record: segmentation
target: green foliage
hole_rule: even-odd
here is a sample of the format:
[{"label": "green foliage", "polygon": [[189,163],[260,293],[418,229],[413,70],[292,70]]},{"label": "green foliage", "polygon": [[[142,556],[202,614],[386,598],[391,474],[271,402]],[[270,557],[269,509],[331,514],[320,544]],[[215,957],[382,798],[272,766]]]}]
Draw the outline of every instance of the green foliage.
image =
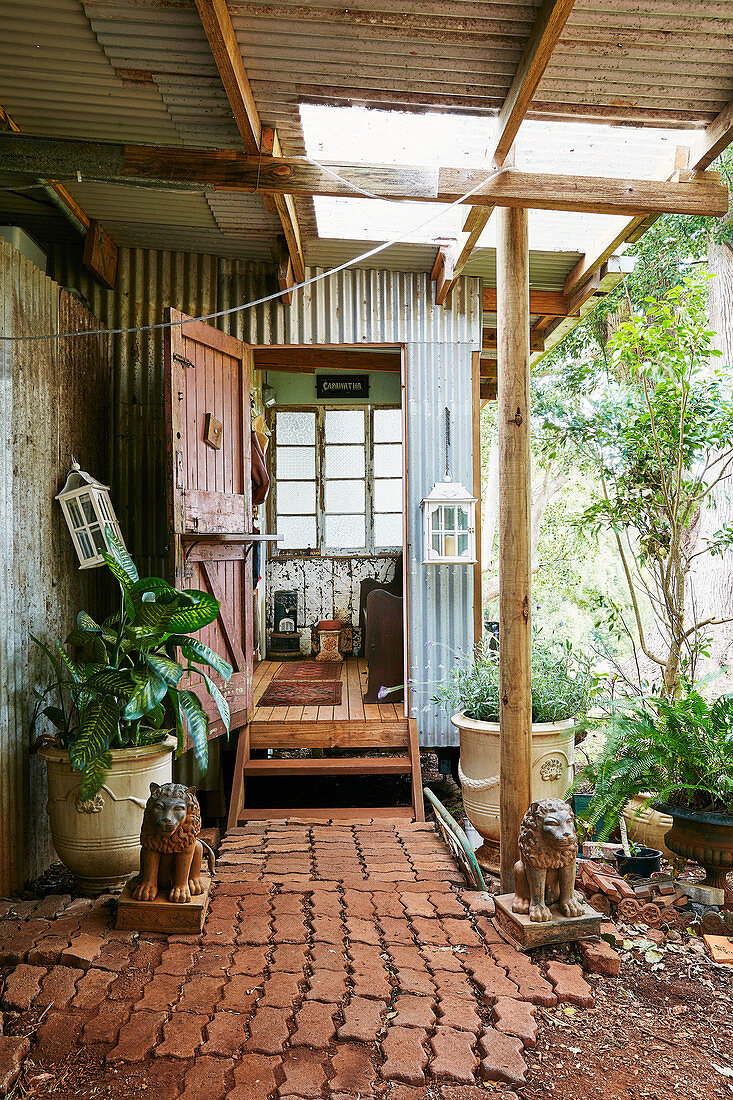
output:
[{"label": "green foliage", "polygon": [[[199,667],[213,668],[224,681],[231,679],[232,667],[220,656],[189,633],[213,622],[219,611],[219,603],[204,592],[177,590],[160,578],[140,578],[127,550],[108,529],[111,553],[102,555],[121,588],[121,611],[99,625],[85,612],[80,612],[65,645],[56,639],[53,649],[34,638],[51,663],[55,678],[45,692],[38,692],[39,707],[51,693],[57,701],[41,710],[55,726],[57,742],[68,749],[72,767],[82,772],[82,798],[92,798],[102,786],[111,763],[110,750],[159,743],[174,728],[178,733],[178,752],[182,752],[186,735],[190,738],[199,766],[206,767],[208,747],[208,717],[191,686],[190,676],[197,674],[214,702],[228,731],[230,719],[229,706],[219,687]],[[185,663],[174,659],[179,647]],[[177,687],[186,675],[187,688]]]},{"label": "green foliage", "polygon": [[[572,719],[582,720],[587,714],[598,689],[598,684],[589,656],[573,650],[571,643],[548,643],[535,634],[532,646],[532,722],[556,722]],[[458,664],[452,669],[447,683],[439,688],[431,701],[450,710],[463,712],[472,720],[498,722],[500,709],[499,655],[488,639],[479,646],[469,660]]]},{"label": "green foliage", "polygon": [[626,804],[638,794],[648,794],[641,811],[653,801],[662,801],[685,810],[733,814],[733,695],[723,695],[710,703],[689,684],[684,684],[680,696],[674,700],[659,696],[646,697],[614,715],[606,742],[599,756],[585,768],[583,777],[596,786],[589,819],[595,824],[606,814],[605,833],[615,827]]}]

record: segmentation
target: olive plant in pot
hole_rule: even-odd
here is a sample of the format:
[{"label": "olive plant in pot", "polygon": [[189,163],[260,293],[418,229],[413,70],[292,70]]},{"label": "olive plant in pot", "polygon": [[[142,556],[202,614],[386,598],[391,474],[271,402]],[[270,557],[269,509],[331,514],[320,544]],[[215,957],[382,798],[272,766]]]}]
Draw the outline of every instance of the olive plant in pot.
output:
[{"label": "olive plant in pot", "polygon": [[80,889],[87,894],[121,887],[138,865],[140,825],[151,782],[171,782],[173,751],[182,752],[189,739],[200,765],[206,766],[208,717],[193,689],[195,673],[216,704],[226,729],[229,725],[229,707],[212,674],[228,682],[232,666],[192,634],[216,619],[220,604],[208,594],[196,590],[178,591],[159,577],[140,578],[125,546],[108,531],[111,552],[102,555],[120,587],[121,609],[100,624],[84,611],[78,613],[76,626],[63,645],[58,639],[50,646],[34,638],[49,659],[54,675],[45,691],[37,691],[37,714],[48,718],[56,732],[35,738],[34,746],[47,764],[51,829],[56,852],[75,875]]},{"label": "olive plant in pot", "polygon": [[680,858],[697,860],[708,872],[704,885],[723,890],[726,876],[733,868],[733,695],[727,694],[709,702],[694,686],[685,683],[676,700],[660,695],[640,700],[615,713],[603,751],[595,762],[595,795],[591,808],[592,821],[604,815],[611,824],[617,823],[628,802],[643,794],[641,809],[650,805],[672,817],[672,827],[665,837],[666,846]]},{"label": "olive plant in pot", "polygon": [[[492,871],[499,866],[499,774],[500,744],[499,653],[490,639],[481,644],[469,660],[458,664],[452,669],[448,682],[437,691],[432,700],[452,711],[451,722],[459,730],[460,740],[459,776],[466,815],[484,841],[476,854],[480,865]],[[532,799],[565,796],[574,779],[574,753],[576,733],[589,711],[599,686],[589,657],[572,649],[571,643],[548,642],[535,634],[532,645]]]}]

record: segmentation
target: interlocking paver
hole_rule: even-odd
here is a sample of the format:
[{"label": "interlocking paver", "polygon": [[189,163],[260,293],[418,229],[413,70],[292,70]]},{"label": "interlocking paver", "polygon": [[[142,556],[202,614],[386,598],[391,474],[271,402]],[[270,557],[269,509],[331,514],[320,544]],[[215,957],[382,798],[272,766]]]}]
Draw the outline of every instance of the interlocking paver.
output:
[{"label": "interlocking paver", "polygon": [[355,1096],[369,1094],[376,1076],[372,1062],[369,1047],[359,1043],[344,1043],[340,1044],[331,1061],[334,1075],[329,1084],[332,1093],[343,1093]]},{"label": "interlocking paver", "polygon": [[231,1059],[210,1056],[199,1056],[194,1061],[185,1076],[184,1089],[180,1096],[180,1100],[223,1100],[227,1092],[227,1078],[233,1067],[233,1063]]},{"label": "interlocking paver", "polygon": [[378,1000],[373,1000],[362,997],[352,997],[348,1004],[344,1007],[344,1023],[339,1027],[337,1032],[339,1039],[367,1042],[374,1042],[377,1035],[383,1025],[383,1018],[386,1008],[385,1002]]},{"label": "interlocking paver", "polygon": [[21,1072],[23,1061],[29,1050],[30,1044],[29,1039],[21,1037],[0,1035],[0,1094],[4,1096],[11,1089]]},{"label": "interlocking paver", "polygon": [[335,1035],[336,1030],[333,1020],[333,1016],[339,1006],[313,1000],[304,1002],[295,1015],[294,1020],[296,1027],[291,1039],[291,1046],[307,1046],[316,1049],[326,1049]]},{"label": "interlocking paver", "polygon": [[422,1085],[425,1081],[424,1070],[428,1063],[428,1058],[424,1045],[428,1033],[420,1029],[403,1027],[391,1027],[381,1045],[387,1059],[380,1069],[380,1075],[384,1080],[399,1081],[407,1084]]},{"label": "interlocking paver", "polygon": [[235,1087],[227,1093],[227,1100],[264,1100],[272,1094],[276,1087],[275,1068],[281,1064],[279,1058],[258,1054],[245,1054],[235,1067],[234,1072]]},{"label": "interlocking paver", "polygon": [[326,1080],[325,1057],[321,1052],[308,1050],[303,1047],[287,1051],[283,1058],[282,1069],[285,1080],[279,1089],[279,1097],[297,1097],[303,1100],[315,1100],[322,1096],[322,1089]]},{"label": "interlocking paver", "polygon": [[245,1051],[273,1055],[282,1052],[283,1045],[289,1036],[287,1022],[292,1014],[292,1008],[277,1008],[259,1005],[254,1015],[249,1021],[250,1036],[244,1047]]},{"label": "interlocking paver", "polygon": [[476,1002],[471,998],[455,995],[446,995],[438,1002],[437,1011],[441,1025],[447,1025],[452,1028],[469,1032],[477,1036],[481,1028],[481,1020],[476,1008]]},{"label": "interlocking paver", "polygon": [[129,1004],[119,1001],[107,1001],[102,1003],[86,1021],[83,1027],[83,1037],[86,1044],[100,1043],[113,1044],[117,1042],[121,1027],[129,1018],[131,1009]]},{"label": "interlocking paver", "polygon": [[469,1032],[445,1026],[439,1026],[430,1040],[430,1046],[433,1056],[430,1067],[431,1074],[437,1078],[450,1080],[458,1083],[475,1084],[475,1071],[479,1065],[479,1060],[472,1048],[475,1043],[475,1036]]},{"label": "interlocking paver", "polygon": [[173,1014],[163,1027],[163,1041],[156,1046],[154,1054],[159,1057],[172,1057],[182,1059],[187,1059],[193,1056],[202,1043],[204,1028],[208,1021],[208,1017],[200,1014],[182,1012]]},{"label": "interlocking paver", "polygon": [[207,1055],[234,1056],[239,1052],[247,1038],[247,1030],[246,1026],[247,1016],[243,1014],[223,1011],[217,1011],[206,1027],[206,1040],[202,1047],[202,1053]]},{"label": "interlocking paver", "polygon": [[138,1011],[131,1014],[130,1018],[120,1029],[117,1045],[107,1055],[107,1061],[124,1061],[135,1062],[149,1054],[160,1038],[162,1026],[166,1019],[166,1012]]},{"label": "interlocking paver", "polygon": [[435,1024],[435,1003],[431,997],[406,994],[400,994],[394,1001],[394,1010],[397,1015],[389,1020],[390,1026],[410,1026],[428,1030]]},{"label": "interlocking paver", "polygon": [[493,1006],[494,1026],[498,1031],[515,1036],[521,1040],[525,1046],[536,1046],[537,1023],[534,1017],[536,1006],[530,1002],[511,998],[499,998]]},{"label": "interlocking paver", "polygon": [[343,966],[340,970],[332,969],[315,969],[307,980],[309,988],[305,999],[321,1001],[328,1003],[339,1003],[343,998],[347,990],[346,972]]},{"label": "interlocking paver", "polygon": [[553,986],[559,1002],[575,1004],[581,1007],[592,1007],[594,1002],[592,989],[584,979],[582,969],[578,964],[569,964],[553,960],[548,964],[547,975]]},{"label": "interlocking paver", "polygon": [[523,1045],[517,1037],[507,1035],[493,1028],[485,1030],[479,1041],[478,1047],[481,1058],[481,1073],[484,1079],[490,1081],[504,1081],[511,1084],[523,1084],[526,1079],[526,1065],[523,1055]]},{"label": "interlocking paver", "polygon": [[34,999],[40,992],[41,982],[48,972],[45,968],[26,964],[20,964],[7,976],[0,1003],[3,1008],[20,1012],[24,1012],[29,1010]]}]

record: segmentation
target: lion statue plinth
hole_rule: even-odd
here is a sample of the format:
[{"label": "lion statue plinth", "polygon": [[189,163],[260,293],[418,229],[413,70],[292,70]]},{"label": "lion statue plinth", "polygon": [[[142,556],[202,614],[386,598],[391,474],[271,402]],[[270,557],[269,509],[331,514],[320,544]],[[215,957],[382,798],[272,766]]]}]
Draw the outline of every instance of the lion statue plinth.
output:
[{"label": "lion statue plinth", "polygon": [[584,907],[574,888],[578,847],[574,816],[568,803],[558,798],[548,798],[533,803],[525,814],[520,829],[518,843],[521,858],[515,865],[515,890],[512,911],[519,914],[528,914],[531,922],[545,922],[554,919],[549,907],[557,902],[560,912],[566,917],[578,917],[584,914]]},{"label": "lion statue plinth", "polygon": [[139,901],[153,901],[160,892],[167,892],[169,902],[190,903],[192,896],[203,894],[204,888],[200,875],[205,851],[210,874],[214,872],[215,858],[213,851],[199,836],[201,828],[201,812],[195,793],[196,788],[174,783],[160,785],[150,783],[150,794],[144,813],[140,836],[141,848],[140,873],[130,884],[132,896]]}]

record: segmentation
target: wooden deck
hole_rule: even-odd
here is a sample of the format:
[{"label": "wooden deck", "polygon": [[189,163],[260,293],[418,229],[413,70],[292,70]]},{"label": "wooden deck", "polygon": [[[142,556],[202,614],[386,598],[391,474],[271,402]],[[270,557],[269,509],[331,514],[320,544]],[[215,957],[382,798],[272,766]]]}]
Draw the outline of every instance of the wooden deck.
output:
[{"label": "wooden deck", "polygon": [[365,659],[349,656],[343,660],[341,676],[343,686],[341,704],[337,706],[288,706],[260,707],[258,703],[267,686],[278,671],[283,666],[283,662],[264,660],[257,665],[254,674],[254,691],[255,709],[252,722],[315,722],[352,721],[391,722],[404,719],[404,706],[403,702],[395,703],[364,704],[363,697],[367,680],[367,664]]}]

